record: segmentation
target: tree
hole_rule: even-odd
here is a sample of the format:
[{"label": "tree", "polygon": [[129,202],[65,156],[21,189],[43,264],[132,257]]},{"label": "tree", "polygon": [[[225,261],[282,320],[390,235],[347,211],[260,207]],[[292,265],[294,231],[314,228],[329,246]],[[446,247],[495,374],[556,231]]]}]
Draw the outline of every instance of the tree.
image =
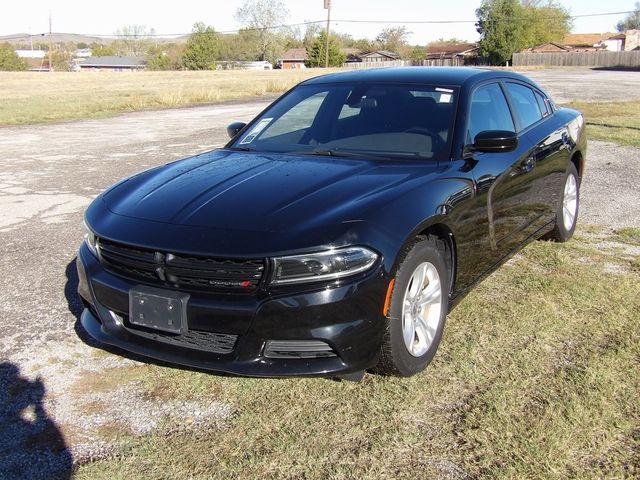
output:
[{"label": "tree", "polygon": [[548,0],[545,4],[538,0],[524,0],[522,4],[522,23],[523,25],[521,43],[521,48],[527,48],[543,44],[552,41],[561,42],[566,34],[571,30],[572,20],[569,12],[560,4],[553,0]]},{"label": "tree", "polygon": [[73,71],[75,66],[73,59],[73,54],[67,51],[63,50],[57,50],[52,53],[52,65],[54,71]]},{"label": "tree", "polygon": [[409,54],[409,58],[413,61],[414,61],[418,62],[426,59],[426,48],[422,46],[413,46],[410,51]]},{"label": "tree", "polygon": [[522,25],[520,21],[521,6],[517,0],[483,0],[479,9],[475,10],[478,20],[477,29],[481,36],[480,45],[480,54],[488,59],[491,64],[498,65],[503,64],[511,58],[512,54],[518,50],[522,33]]},{"label": "tree", "polygon": [[412,33],[407,30],[405,26],[400,26],[396,27],[384,28],[381,33],[376,38],[375,43],[380,50],[384,50],[396,53],[403,57],[405,57],[410,54],[410,49],[407,42],[408,36]]},{"label": "tree", "polygon": [[628,30],[640,29],[640,2],[636,2],[634,10],[630,13],[621,21],[617,23],[616,28],[619,32],[624,32]]},{"label": "tree", "polygon": [[279,26],[283,24],[289,13],[284,4],[279,0],[245,0],[244,4],[236,11],[235,18],[249,29],[255,29],[258,33],[258,40],[259,60],[274,62],[278,54],[283,48],[282,36],[277,35],[283,31]]},{"label": "tree", "polygon": [[119,55],[141,56],[147,54],[153,45],[153,37],[156,31],[152,28],[148,29],[145,25],[129,25],[121,28],[116,31],[116,35],[118,38],[114,43]]},{"label": "tree", "polygon": [[303,45],[306,49],[310,49],[315,41],[317,37],[323,29],[318,23],[311,23],[306,25],[306,29],[303,38]]},{"label": "tree", "polygon": [[207,26],[201,22],[194,23],[193,31],[187,43],[182,59],[182,63],[185,69],[192,70],[210,70],[216,68],[216,61],[219,57],[220,49],[220,44],[218,36],[213,27]]},{"label": "tree", "polygon": [[220,36],[220,59],[231,61],[254,61],[260,58],[258,31],[249,29],[242,29],[236,34],[231,34]]},{"label": "tree", "polygon": [[147,61],[147,68],[150,70],[179,70],[183,68],[182,59],[186,47],[184,44],[172,43],[162,44],[162,47],[157,47],[152,49]]},{"label": "tree", "polygon": [[0,71],[22,71],[27,69],[27,65],[24,59],[20,58],[17,54],[12,46],[8,43],[2,43],[0,46]]},{"label": "tree", "polygon": [[116,54],[115,48],[111,45],[105,45],[93,42],[89,47],[91,51],[91,56],[112,56]]},{"label": "tree", "polygon": [[480,54],[488,59],[491,64],[501,65],[510,60],[513,54],[523,49],[551,41],[559,41],[571,28],[571,18],[568,12],[561,6],[552,0],[543,4],[540,0],[524,0],[523,4],[516,0],[482,0],[480,8],[476,10],[477,22],[477,31],[481,34],[480,47]]},{"label": "tree", "polygon": [[[327,41],[326,31],[321,31],[316,38],[310,49],[307,49],[307,54],[308,58],[307,62],[307,66],[314,67],[324,67],[326,59],[326,39]],[[339,42],[336,37],[330,34],[329,41],[329,66],[341,66],[345,60],[345,56],[340,47]]]}]

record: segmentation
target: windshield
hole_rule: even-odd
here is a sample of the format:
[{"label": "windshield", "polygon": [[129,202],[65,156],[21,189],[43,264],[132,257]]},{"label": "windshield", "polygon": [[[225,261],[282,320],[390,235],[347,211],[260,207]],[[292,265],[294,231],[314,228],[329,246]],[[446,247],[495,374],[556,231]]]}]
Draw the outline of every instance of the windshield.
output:
[{"label": "windshield", "polygon": [[272,152],[289,152],[346,156],[355,154],[374,157],[441,160],[446,156],[451,135],[453,116],[457,91],[453,89],[434,86],[383,84],[378,85],[366,84],[334,84],[299,86],[265,112],[232,144],[232,148]]}]

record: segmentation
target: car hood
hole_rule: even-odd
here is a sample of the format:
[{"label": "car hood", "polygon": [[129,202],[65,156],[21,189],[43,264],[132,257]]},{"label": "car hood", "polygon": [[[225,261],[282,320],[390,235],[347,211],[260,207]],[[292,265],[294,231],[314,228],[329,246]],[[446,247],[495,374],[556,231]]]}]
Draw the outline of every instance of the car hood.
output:
[{"label": "car hood", "polygon": [[279,232],[361,220],[373,209],[382,204],[388,195],[397,195],[417,182],[424,183],[424,177],[434,173],[436,166],[409,162],[383,162],[308,155],[270,154],[216,150],[147,171],[130,178],[114,186],[102,196],[109,211],[123,216],[172,224],[238,230]]}]

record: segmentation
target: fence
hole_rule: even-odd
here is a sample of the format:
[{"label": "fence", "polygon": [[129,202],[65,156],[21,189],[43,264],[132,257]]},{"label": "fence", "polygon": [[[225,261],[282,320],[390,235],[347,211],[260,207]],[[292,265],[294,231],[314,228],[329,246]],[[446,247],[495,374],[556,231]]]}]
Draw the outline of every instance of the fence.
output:
[{"label": "fence", "polygon": [[411,66],[458,66],[487,65],[484,59],[480,57],[465,57],[461,56],[447,57],[443,57],[434,59],[416,60],[401,60],[389,61],[367,62],[351,62],[342,64],[344,68],[352,68],[356,69],[388,67]]},{"label": "fence", "polygon": [[345,68],[362,69],[371,68],[390,67],[411,66],[412,62],[408,60],[394,60],[392,61],[360,62],[349,62],[342,65]]},{"label": "fence", "polygon": [[513,67],[526,66],[578,66],[601,67],[640,67],[640,51],[622,51],[618,52],[602,51],[593,51],[591,52],[558,52],[536,53],[531,52],[523,53],[515,53],[513,56]]}]

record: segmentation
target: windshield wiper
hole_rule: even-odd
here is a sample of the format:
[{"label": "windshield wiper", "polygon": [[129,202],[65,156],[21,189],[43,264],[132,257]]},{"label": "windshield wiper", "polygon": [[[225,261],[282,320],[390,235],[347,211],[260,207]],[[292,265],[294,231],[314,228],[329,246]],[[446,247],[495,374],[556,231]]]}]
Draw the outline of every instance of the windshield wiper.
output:
[{"label": "windshield wiper", "polygon": [[249,147],[242,147],[234,146],[228,148],[229,150],[240,151],[253,151],[256,149]]},{"label": "windshield wiper", "polygon": [[368,155],[363,153],[357,152],[349,152],[340,150],[332,149],[324,149],[318,148],[308,152],[309,154],[318,155],[328,156],[343,157],[361,157]]}]

